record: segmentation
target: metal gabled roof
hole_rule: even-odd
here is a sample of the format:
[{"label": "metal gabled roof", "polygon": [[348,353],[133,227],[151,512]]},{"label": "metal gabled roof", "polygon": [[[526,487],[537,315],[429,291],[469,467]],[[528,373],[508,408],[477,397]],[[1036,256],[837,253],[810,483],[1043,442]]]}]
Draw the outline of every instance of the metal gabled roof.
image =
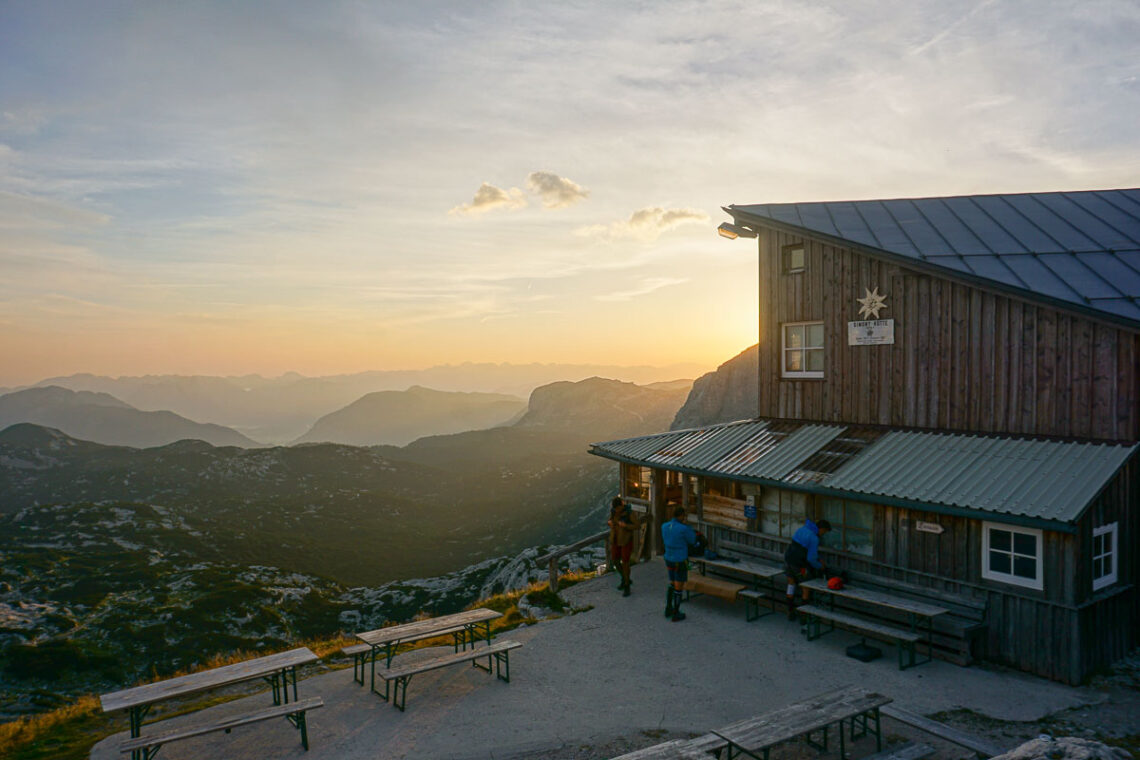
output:
[{"label": "metal gabled roof", "polygon": [[888,433],[828,479],[827,487],[875,496],[885,496],[1068,523],[1074,522],[1137,448],[1133,446],[987,436],[896,431]]},{"label": "metal gabled roof", "polygon": [[927,432],[873,427],[761,419],[593,444],[591,454],[652,467],[791,487],[828,495],[850,496],[899,502],[937,511],[962,511],[996,519],[1027,520],[1060,527],[1073,524],[1140,445],[1084,442],[996,435]]},{"label": "metal gabled roof", "polygon": [[815,233],[996,283],[1003,286],[1140,325],[1140,188],[1099,191],[1036,193],[808,203],[733,205],[726,208],[738,222],[771,221],[811,234]]}]

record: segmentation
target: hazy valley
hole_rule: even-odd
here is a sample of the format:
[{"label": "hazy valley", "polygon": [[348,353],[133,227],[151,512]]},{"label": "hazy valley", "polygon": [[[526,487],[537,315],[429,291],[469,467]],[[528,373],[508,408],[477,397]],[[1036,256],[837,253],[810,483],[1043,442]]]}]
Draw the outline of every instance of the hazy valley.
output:
[{"label": "hazy valley", "polygon": [[[597,530],[617,482],[611,463],[586,454],[590,442],[667,430],[689,394],[689,380],[644,386],[594,378],[577,382],[558,382],[534,390],[522,416],[501,405],[505,398],[480,398],[511,424],[419,439],[403,447],[311,443],[263,448],[219,447],[191,439],[146,449],[98,444],[40,425],[21,423],[0,431],[0,660],[3,664],[6,714],[49,706],[56,697],[172,670],[213,652],[275,646],[297,638],[377,626],[387,619],[405,619],[421,609],[450,611],[511,582],[523,582],[535,547],[567,542]],[[452,397],[422,390],[416,392],[439,401]]]}]

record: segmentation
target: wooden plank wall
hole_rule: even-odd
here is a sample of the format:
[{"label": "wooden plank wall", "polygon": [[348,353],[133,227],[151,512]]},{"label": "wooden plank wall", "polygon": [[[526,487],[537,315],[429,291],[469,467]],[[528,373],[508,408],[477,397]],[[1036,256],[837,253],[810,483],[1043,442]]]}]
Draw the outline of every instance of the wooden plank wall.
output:
[{"label": "wooden plank wall", "polygon": [[704,494],[702,498],[702,519],[707,522],[739,530],[746,530],[748,526],[744,513],[745,501],[719,496]]},{"label": "wooden plank wall", "polygon": [[[1114,440],[1140,440],[1140,332],[1118,328],[1058,310],[914,271],[843,248],[773,230],[760,231],[760,357],[759,416],[960,430],[1086,437]],[[824,321],[826,370],[822,380],[786,380],[781,378],[781,325],[786,322]],[[860,319],[856,299],[877,286],[889,305],[879,316],[895,320],[895,345],[848,347],[846,322]],[[784,276],[780,268],[781,248],[804,242],[807,271]]]}]

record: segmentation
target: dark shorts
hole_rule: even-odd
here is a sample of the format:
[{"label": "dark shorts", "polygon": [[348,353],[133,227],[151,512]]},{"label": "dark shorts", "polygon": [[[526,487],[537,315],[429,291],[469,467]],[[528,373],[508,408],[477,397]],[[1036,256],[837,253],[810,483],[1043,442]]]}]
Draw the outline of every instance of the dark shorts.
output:
[{"label": "dark shorts", "polygon": [[611,556],[616,561],[628,562],[631,558],[632,546],[632,542],[621,546],[615,544],[611,545]]},{"label": "dark shorts", "polygon": [[665,562],[668,572],[669,582],[678,582],[683,583],[687,581],[688,577],[688,560],[679,562]]},{"label": "dark shorts", "polygon": [[821,570],[808,566],[794,566],[785,564],[785,573],[789,578],[793,578],[797,583],[822,577]]}]

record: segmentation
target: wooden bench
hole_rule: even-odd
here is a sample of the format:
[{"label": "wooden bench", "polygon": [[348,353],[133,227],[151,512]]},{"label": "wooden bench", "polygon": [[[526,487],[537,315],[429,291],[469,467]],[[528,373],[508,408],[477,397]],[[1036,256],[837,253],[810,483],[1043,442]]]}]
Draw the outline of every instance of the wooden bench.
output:
[{"label": "wooden bench", "polygon": [[[806,618],[805,631],[809,641],[816,639],[825,634],[834,630],[837,625],[879,639],[895,642],[899,653],[899,669],[903,670],[917,664],[915,657],[916,644],[924,639],[921,634],[868,620],[852,614],[823,608],[816,605],[807,605],[796,608],[797,613]],[[825,621],[830,625],[826,631],[820,631],[820,621]],[[909,654],[909,660],[904,663],[904,653]]]},{"label": "wooden bench", "polygon": [[372,646],[363,643],[347,646],[342,648],[341,652],[345,655],[353,657],[353,675],[354,681],[362,686],[364,685],[364,672],[368,657],[372,650]]},{"label": "wooden bench", "polygon": [[718,597],[731,602],[741,599],[745,602],[744,607],[746,621],[752,621],[772,612],[770,608],[768,612],[761,613],[760,606],[762,602],[771,606],[771,597],[768,591],[749,589],[741,584],[704,576],[693,576],[683,584],[687,599],[694,595],[704,594]]},{"label": "wooden bench", "polygon": [[249,713],[222,718],[210,723],[184,727],[152,735],[129,739],[120,745],[119,752],[138,752],[147,760],[155,756],[162,745],[199,736],[221,731],[228,733],[235,728],[279,717],[286,717],[301,733],[301,741],[305,751],[309,749],[307,733],[306,712],[323,706],[325,702],[319,697],[312,697],[299,701],[278,705]]},{"label": "wooden bench", "polygon": [[934,621],[932,637],[933,653],[940,658],[959,665],[967,666],[979,659],[987,625],[986,620],[988,605],[985,599],[920,586],[863,572],[851,571],[848,575],[850,585],[891,594],[896,597],[939,606],[948,610],[947,614],[937,617]]},{"label": "wooden bench", "polygon": [[[904,742],[904,743],[885,749],[880,752],[861,758],[861,760],[923,760],[936,752],[934,748],[924,743]],[[880,711],[885,715],[890,707],[884,706]]]},{"label": "wooden bench", "polygon": [[[692,740],[677,739],[640,749],[623,755],[613,760],[713,760],[708,752],[698,746],[694,745]],[[722,747],[726,744],[721,740]]]},{"label": "wooden bench", "polygon": [[[509,683],[510,679],[509,662],[509,651],[522,646],[521,642],[509,640],[500,640],[485,647],[448,654],[418,662],[377,671],[377,675],[384,679],[386,686],[395,681],[395,686],[392,696],[392,704],[403,712],[405,708],[407,685],[414,675],[460,663],[468,662],[490,673],[492,669],[492,659],[497,678]],[[487,667],[480,665],[477,660],[487,657]]]},{"label": "wooden bench", "polygon": [[383,655],[385,667],[389,667],[400,645],[447,635],[453,636],[453,648],[456,653],[467,648],[469,642],[473,648],[479,639],[485,639],[489,644],[492,638],[491,621],[502,616],[500,612],[485,608],[476,608],[457,613],[419,620],[355,634],[361,642],[371,647],[371,653],[369,657],[371,680],[370,690],[388,700],[389,683],[385,682],[385,690],[383,694],[376,690],[376,662],[379,656]]},{"label": "wooden bench", "polygon": [[[838,725],[839,759],[845,760],[847,737],[852,741],[870,735],[876,738],[876,752],[882,749],[880,708],[892,700],[880,694],[856,687],[845,687],[791,704],[775,711],[737,722],[710,732],[725,742],[728,757],[751,756],[768,760],[770,750],[777,745],[792,740],[802,738],[812,747],[824,752],[828,752],[829,728]],[[813,735],[819,733],[821,741],[814,741]]]},{"label": "wooden bench", "polygon": [[[365,682],[365,668],[369,660],[373,647],[365,642],[341,648],[342,654],[353,657],[353,677],[355,682],[362,686]],[[462,648],[466,649],[466,628],[462,626],[446,629],[431,633],[423,638],[431,638],[449,635],[453,636],[453,649],[457,652]],[[412,641],[417,639],[406,639],[405,641]]]},{"label": "wooden bench", "polygon": [[925,732],[944,740],[971,750],[983,758],[991,758],[1006,753],[1008,750],[941,723],[895,706],[891,705],[882,707],[883,715],[915,727]]}]

